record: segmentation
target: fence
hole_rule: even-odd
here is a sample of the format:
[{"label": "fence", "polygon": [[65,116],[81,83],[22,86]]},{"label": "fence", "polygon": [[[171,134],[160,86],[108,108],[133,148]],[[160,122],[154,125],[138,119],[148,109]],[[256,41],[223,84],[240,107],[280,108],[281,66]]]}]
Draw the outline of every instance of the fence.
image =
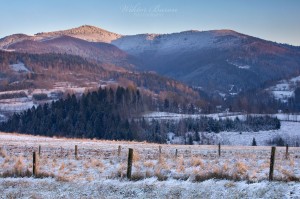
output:
[{"label": "fence", "polygon": [[[29,164],[31,158],[29,154],[32,153],[32,170],[31,175],[34,177],[42,177],[41,173],[45,173],[46,168],[51,171],[51,169],[55,170],[55,166],[51,167],[51,162],[58,159],[62,162],[56,174],[47,176],[59,176],[60,172],[64,172],[62,167],[67,169],[70,164],[75,164],[76,170],[81,169],[76,164],[84,165],[91,161],[92,166],[84,166],[81,172],[84,173],[93,166],[97,169],[97,167],[103,167],[100,163],[94,165],[92,162],[96,160],[102,161],[104,165],[104,170],[108,169],[117,165],[122,169],[117,168],[111,171],[118,174],[109,176],[109,172],[102,172],[107,175],[98,175],[99,178],[120,177],[126,177],[133,180],[156,176],[161,179],[169,177],[181,179],[185,179],[190,178],[193,174],[195,178],[201,179],[216,178],[221,178],[239,180],[248,180],[247,175],[249,174],[248,170],[257,172],[260,169],[252,168],[255,163],[251,163],[249,156],[258,154],[257,161],[264,161],[263,166],[265,171],[268,166],[268,178],[263,178],[260,180],[294,180],[298,181],[298,177],[288,173],[287,170],[292,170],[292,167],[282,171],[285,177],[278,178],[278,176],[274,178],[274,170],[276,170],[276,156],[279,166],[281,167],[287,164],[292,164],[298,157],[293,149],[293,153],[294,158],[290,158],[289,146],[276,151],[275,147],[270,148],[266,147],[262,150],[258,147],[239,147],[235,150],[231,150],[235,147],[222,146],[220,144],[216,146],[206,146],[208,149],[200,149],[204,147],[200,145],[198,150],[196,146],[191,147],[187,146],[153,145],[147,148],[146,144],[144,149],[128,146],[114,145],[115,149],[101,150],[86,148],[76,144],[73,148],[68,148],[58,147],[54,149],[46,146],[28,147],[23,150],[18,150],[19,154],[22,154]],[[7,146],[3,148],[8,148],[11,153],[19,148],[15,146]],[[235,155],[244,160],[238,162],[238,158],[234,159]],[[229,162],[226,168],[226,161],[230,161]],[[219,168],[218,172],[213,170]],[[269,148],[269,152],[266,152],[267,148]],[[43,168],[40,174],[40,168]],[[204,173],[205,169],[208,173]],[[230,163],[233,159],[233,164]]]}]

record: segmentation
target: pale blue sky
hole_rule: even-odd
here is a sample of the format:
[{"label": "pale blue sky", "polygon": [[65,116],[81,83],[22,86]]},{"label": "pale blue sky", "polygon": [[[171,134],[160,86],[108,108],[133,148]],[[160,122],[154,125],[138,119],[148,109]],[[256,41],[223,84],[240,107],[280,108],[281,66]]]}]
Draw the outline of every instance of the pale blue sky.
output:
[{"label": "pale blue sky", "polygon": [[110,31],[122,34],[155,33],[167,33],[176,32],[193,29],[200,30],[227,29],[232,29],[242,33],[282,43],[286,43],[300,46],[300,1],[296,0],[185,0],[90,0],[0,0],[1,9],[0,14],[0,38],[12,34],[17,33],[34,34],[38,32],[43,32],[73,28],[85,24],[97,26]]}]

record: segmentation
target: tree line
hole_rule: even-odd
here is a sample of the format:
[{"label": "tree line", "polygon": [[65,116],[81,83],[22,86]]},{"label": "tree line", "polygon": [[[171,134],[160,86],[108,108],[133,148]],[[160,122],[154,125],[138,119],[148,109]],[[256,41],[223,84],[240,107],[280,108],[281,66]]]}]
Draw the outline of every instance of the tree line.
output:
[{"label": "tree line", "polygon": [[[142,94],[139,90],[132,87],[125,88],[121,87],[114,88],[100,88],[96,91],[85,93],[79,99],[74,95],[69,95],[65,98],[51,103],[37,106],[20,113],[15,113],[8,121],[1,123],[0,130],[7,132],[14,132],[37,135],[85,138],[110,139],[119,140],[131,140],[157,142],[161,143],[166,142],[167,132],[173,132],[178,135],[182,135],[186,132],[192,131],[196,132],[203,131],[213,132],[217,133],[221,131],[252,131],[276,129],[280,128],[280,123],[277,118],[265,117],[247,117],[246,120],[235,119],[217,120],[212,118],[204,117],[197,119],[183,119],[179,121],[165,121],[156,120],[148,121],[141,116],[146,111],[153,111],[159,107],[166,107],[166,101],[158,102],[161,106],[153,106],[153,96]],[[172,108],[169,103],[167,108]]]}]

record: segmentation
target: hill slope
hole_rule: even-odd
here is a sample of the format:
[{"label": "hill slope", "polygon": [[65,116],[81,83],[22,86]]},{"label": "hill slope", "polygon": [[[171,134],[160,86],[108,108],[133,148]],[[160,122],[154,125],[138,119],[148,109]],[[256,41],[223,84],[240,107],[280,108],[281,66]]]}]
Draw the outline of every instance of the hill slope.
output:
[{"label": "hill slope", "polygon": [[257,88],[262,86],[268,82],[292,76],[298,75],[300,67],[300,53],[299,49],[291,46],[274,43],[238,33],[230,30],[218,30],[214,31],[191,31],[169,34],[146,34],[129,36],[125,36],[111,42],[121,49],[137,57],[142,61],[141,70],[152,70],[164,75],[174,78],[194,86],[201,87],[206,90],[219,90],[226,93],[236,93],[242,90]]}]

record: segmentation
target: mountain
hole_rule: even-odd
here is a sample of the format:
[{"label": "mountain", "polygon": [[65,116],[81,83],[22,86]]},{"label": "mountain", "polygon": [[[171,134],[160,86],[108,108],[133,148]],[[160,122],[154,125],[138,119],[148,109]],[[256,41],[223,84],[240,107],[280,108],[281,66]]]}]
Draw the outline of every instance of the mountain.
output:
[{"label": "mountain", "polygon": [[107,43],[101,42],[90,42],[72,37],[68,36],[59,36],[51,39],[37,40],[24,40],[14,43],[10,44],[7,49],[12,51],[32,53],[39,54],[52,53],[56,53],[76,55],[80,56],[87,59],[101,63],[111,64],[122,67],[129,68],[133,66],[133,64],[130,64],[133,58],[125,52],[121,50],[115,46]]},{"label": "mountain", "polygon": [[116,34],[94,26],[86,25],[85,25],[67,30],[51,32],[43,33],[45,32],[39,33],[38,32],[35,36],[42,39],[49,38],[57,37],[65,35],[92,42],[101,42],[110,43],[110,42],[119,38],[123,36],[122,35]]},{"label": "mountain", "polygon": [[100,64],[108,70],[119,70],[152,71],[175,79],[206,92],[212,93],[216,93],[222,96],[227,95],[235,95],[241,92],[256,89],[264,89],[268,86],[273,85],[280,80],[297,76],[300,74],[300,49],[297,47],[286,45],[264,40],[229,30],[198,31],[194,30],[168,34],[154,34],[122,35],[114,33],[95,27],[86,25],[67,30],[44,33],[39,33],[33,36],[21,34],[11,35],[0,40],[0,48],[4,50],[11,51],[34,53],[63,53],[80,56],[92,62],[96,62]]},{"label": "mountain", "polygon": [[109,41],[112,39],[116,39],[121,36],[92,26],[81,26],[81,27],[63,31],[59,31],[47,33],[39,33],[33,36],[22,34],[17,34],[5,37],[0,40],[0,49],[8,51],[13,51],[39,54],[52,53],[57,53],[77,55],[87,59],[91,61],[95,61],[99,63],[103,63],[108,65],[107,69],[116,70],[123,70],[123,68],[134,68],[135,62],[136,62],[135,58],[129,55],[115,46],[105,42]]},{"label": "mountain", "polygon": [[110,43],[110,42],[119,38],[123,36],[121,35],[107,31],[97,27],[85,25],[79,27],[67,30],[50,32],[44,32],[38,33],[33,36],[31,36],[24,34],[14,34],[0,39],[0,48],[3,49],[9,49],[11,45],[25,40],[38,41],[42,42],[46,40],[50,40],[63,36],[68,36],[91,42],[101,42]]},{"label": "mountain", "polygon": [[207,91],[214,91],[218,90],[220,93],[235,94],[245,90],[254,89],[262,87],[269,82],[273,82],[285,78],[298,75],[300,67],[300,53],[299,48],[267,41],[257,38],[235,32],[231,30],[215,30],[211,31],[188,31],[170,34],[145,34],[119,37],[120,38],[111,42],[124,51],[138,58],[143,64],[140,65],[140,70],[146,70],[155,71],[163,75],[174,78],[195,87],[200,87]]}]

